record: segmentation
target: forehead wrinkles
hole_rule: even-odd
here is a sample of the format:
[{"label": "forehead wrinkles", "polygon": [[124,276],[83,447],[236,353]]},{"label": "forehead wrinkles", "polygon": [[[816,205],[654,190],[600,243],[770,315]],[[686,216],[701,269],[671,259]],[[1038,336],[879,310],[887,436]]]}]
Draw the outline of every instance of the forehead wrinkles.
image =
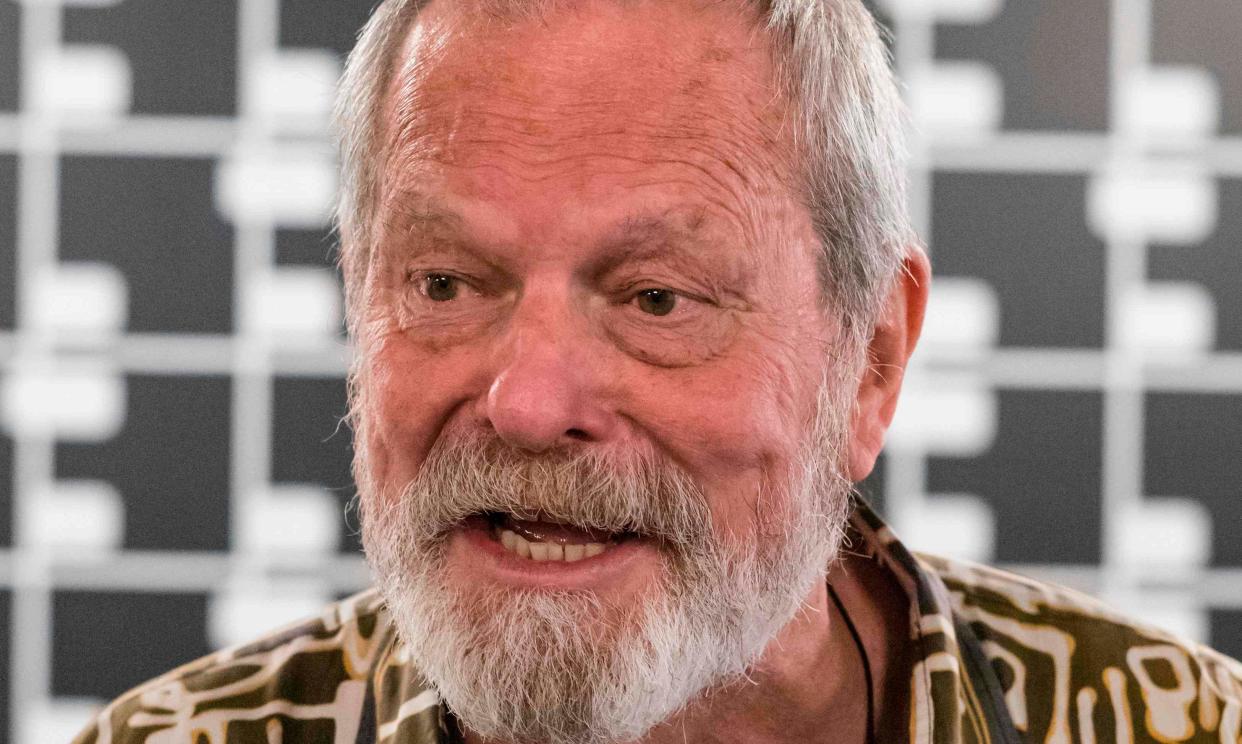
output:
[{"label": "forehead wrinkles", "polygon": [[644,172],[659,164],[691,166],[707,178],[703,185],[725,190],[736,200],[763,176],[788,184],[789,152],[783,135],[785,107],[774,83],[766,38],[757,24],[733,15],[672,33],[653,30],[650,17],[637,19],[631,28],[619,10],[602,18],[566,12],[550,22],[509,25],[461,22],[460,17],[435,16],[421,19],[407,39],[404,62],[390,89],[388,125],[389,174],[408,172],[421,161],[454,165],[510,165],[527,178],[553,177],[583,164],[605,159],[607,172]]}]

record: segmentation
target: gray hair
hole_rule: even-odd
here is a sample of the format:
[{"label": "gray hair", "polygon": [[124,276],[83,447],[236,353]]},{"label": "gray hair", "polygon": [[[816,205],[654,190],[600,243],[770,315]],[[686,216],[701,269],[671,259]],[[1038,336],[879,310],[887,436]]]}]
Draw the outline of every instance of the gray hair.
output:
[{"label": "gray hair", "polygon": [[[907,215],[905,180],[904,115],[881,30],[860,0],[742,0],[740,5],[761,11],[771,39],[776,70],[794,109],[792,130],[795,150],[804,164],[802,194],[823,247],[818,264],[821,280],[853,342],[868,340],[878,307],[900,267],[904,249],[915,240]],[[427,0],[384,0],[363,30],[346,67],[335,109],[342,165],[337,217],[341,243],[339,260],[344,277],[348,323],[356,335],[380,197],[385,144],[380,140],[386,93],[400,63],[399,57],[407,31]],[[541,0],[492,0],[492,4],[520,12],[542,5]]]}]

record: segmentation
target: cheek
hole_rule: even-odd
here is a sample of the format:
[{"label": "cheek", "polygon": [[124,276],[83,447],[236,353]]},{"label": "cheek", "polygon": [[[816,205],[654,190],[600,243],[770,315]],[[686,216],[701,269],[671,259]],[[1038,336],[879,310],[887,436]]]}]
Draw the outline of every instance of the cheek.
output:
[{"label": "cheek", "polygon": [[717,363],[687,371],[659,386],[669,396],[663,406],[673,414],[698,448],[714,452],[721,466],[766,467],[772,458],[796,447],[813,413],[819,380],[819,368],[808,355],[799,352],[793,345],[755,334],[747,345]]},{"label": "cheek", "polygon": [[796,463],[803,434],[800,419],[789,406],[792,399],[782,387],[772,383],[773,369],[762,370],[753,360],[727,368],[700,369],[674,384],[665,383],[657,387],[664,395],[650,395],[644,408],[654,412],[647,425],[656,439],[697,479],[708,497],[718,533],[722,539],[737,545],[752,541],[760,534],[767,532],[773,513],[782,511],[780,502],[786,499],[789,474]]},{"label": "cheek", "polygon": [[359,382],[365,405],[367,456],[373,460],[372,475],[377,485],[402,485],[413,478],[444,426],[471,396],[470,382],[476,359],[464,349],[430,354],[401,334],[394,333],[367,351],[364,373]]}]

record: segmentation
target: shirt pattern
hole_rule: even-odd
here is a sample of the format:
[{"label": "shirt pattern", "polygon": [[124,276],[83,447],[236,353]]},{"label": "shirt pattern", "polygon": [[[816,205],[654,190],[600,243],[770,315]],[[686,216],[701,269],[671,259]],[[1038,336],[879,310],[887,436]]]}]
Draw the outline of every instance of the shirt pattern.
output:
[{"label": "shirt pattern", "polygon": [[[1242,664],[1214,651],[1131,621],[1083,594],[986,567],[910,552],[865,503],[859,503],[851,520],[863,546],[891,571],[910,599],[910,636],[916,659],[910,676],[910,744],[1123,744],[1180,742],[1238,744],[1242,735]],[[211,654],[132,690],[104,708],[72,744],[459,744],[460,738],[445,706],[410,657],[374,588],[330,606],[321,615],[251,643]]]}]

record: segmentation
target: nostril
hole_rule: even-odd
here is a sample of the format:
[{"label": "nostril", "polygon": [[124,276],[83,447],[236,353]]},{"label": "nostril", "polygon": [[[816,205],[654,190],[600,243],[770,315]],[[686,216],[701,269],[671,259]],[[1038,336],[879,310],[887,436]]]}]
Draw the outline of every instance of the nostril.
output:
[{"label": "nostril", "polygon": [[566,431],[566,436],[581,441],[587,441],[589,438],[586,432],[580,429],[573,428]]}]

